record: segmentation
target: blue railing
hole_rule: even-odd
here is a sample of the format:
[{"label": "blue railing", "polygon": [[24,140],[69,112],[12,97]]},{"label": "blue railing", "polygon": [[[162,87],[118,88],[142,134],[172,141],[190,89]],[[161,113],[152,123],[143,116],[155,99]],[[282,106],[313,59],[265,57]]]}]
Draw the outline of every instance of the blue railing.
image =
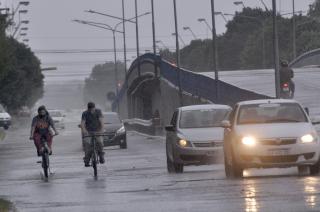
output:
[{"label": "blue railing", "polygon": [[[216,80],[206,76],[197,73],[182,69],[180,69],[181,87],[183,91],[195,96],[201,97],[208,100],[212,102],[233,105],[240,101],[254,99],[261,99],[270,98],[270,97],[246,90],[237,87],[221,81],[216,82]],[[139,60],[141,68],[145,63],[149,63],[151,62],[160,65],[161,75],[162,79],[169,81],[174,86],[178,87],[178,76],[177,67],[169,62],[162,59],[160,56],[149,53],[144,55],[140,56]],[[137,73],[138,60],[136,59],[132,64],[129,70],[128,69],[127,79],[131,79],[126,81],[126,83],[131,81],[132,82],[131,78],[135,78],[139,77]],[[115,108],[116,104],[124,97],[126,92],[127,84],[124,84],[120,90],[118,95],[112,107]],[[216,83],[219,83],[219,101],[217,100],[216,93]]]}]

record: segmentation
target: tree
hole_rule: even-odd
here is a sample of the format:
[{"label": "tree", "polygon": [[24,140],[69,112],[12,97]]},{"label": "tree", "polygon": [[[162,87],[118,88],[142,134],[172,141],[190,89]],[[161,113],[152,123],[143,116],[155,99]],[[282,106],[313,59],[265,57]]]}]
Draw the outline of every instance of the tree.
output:
[{"label": "tree", "polygon": [[[84,101],[87,102],[92,101],[96,102],[99,106],[104,106],[107,100],[107,94],[110,92],[115,92],[116,83],[115,78],[115,64],[112,62],[108,62],[104,64],[100,64],[93,67],[91,75],[85,80],[84,95]],[[125,74],[124,63],[120,62],[117,62],[118,73],[118,77],[119,81],[122,85],[125,79]]]},{"label": "tree", "polygon": [[0,23],[1,28],[0,35],[0,103],[4,105],[10,112],[14,112],[23,106],[33,106],[38,99],[42,97],[43,91],[43,76],[41,72],[40,63],[39,59],[34,54],[31,50],[21,43],[11,37],[8,38],[5,34],[5,27],[7,23],[4,16]]}]

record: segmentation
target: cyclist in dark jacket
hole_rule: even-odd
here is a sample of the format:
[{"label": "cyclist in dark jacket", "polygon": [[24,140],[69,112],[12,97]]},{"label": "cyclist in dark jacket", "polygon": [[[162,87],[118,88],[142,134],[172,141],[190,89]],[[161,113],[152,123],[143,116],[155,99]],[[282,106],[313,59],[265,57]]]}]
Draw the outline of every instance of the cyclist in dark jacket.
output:
[{"label": "cyclist in dark jacket", "polygon": [[[87,106],[87,110],[83,112],[81,120],[81,127],[83,135],[85,136],[93,134],[102,134],[103,132],[103,125],[104,127],[103,117],[102,113],[100,109],[95,108],[95,104],[93,102],[89,102]],[[88,167],[91,155],[92,154],[91,139],[90,137],[85,137],[84,140],[85,155],[84,159],[85,167]],[[97,136],[96,139],[97,143],[97,147],[100,161],[101,164],[105,163],[103,147],[103,140],[102,136]]]}]

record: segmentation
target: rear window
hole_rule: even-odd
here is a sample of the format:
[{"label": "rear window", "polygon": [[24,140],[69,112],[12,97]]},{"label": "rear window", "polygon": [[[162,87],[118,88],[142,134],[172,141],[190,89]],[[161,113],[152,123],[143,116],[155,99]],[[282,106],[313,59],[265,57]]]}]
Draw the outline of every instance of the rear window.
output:
[{"label": "rear window", "polygon": [[107,124],[120,124],[121,122],[119,116],[116,114],[103,114],[104,118],[104,123]]}]

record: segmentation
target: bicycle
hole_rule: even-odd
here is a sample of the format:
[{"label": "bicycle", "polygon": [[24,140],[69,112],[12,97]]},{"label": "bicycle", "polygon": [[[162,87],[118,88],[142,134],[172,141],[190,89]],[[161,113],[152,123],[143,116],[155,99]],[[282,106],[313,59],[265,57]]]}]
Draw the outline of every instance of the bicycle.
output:
[{"label": "bicycle", "polygon": [[[48,179],[50,171],[50,159],[49,161],[50,149],[48,143],[48,142],[45,136],[42,136],[40,141],[41,141],[42,146],[40,150],[42,159],[42,161],[40,162],[42,166],[45,178]],[[57,135],[53,135],[53,137],[55,136]]]},{"label": "bicycle", "polygon": [[91,138],[91,139],[90,143],[92,152],[91,155],[90,161],[92,166],[94,170],[94,177],[97,177],[98,175],[97,165],[100,163],[99,160],[99,156],[97,148],[96,139],[96,137],[101,136],[105,136],[102,134],[93,134],[89,135],[83,136],[83,140],[85,138]]}]

